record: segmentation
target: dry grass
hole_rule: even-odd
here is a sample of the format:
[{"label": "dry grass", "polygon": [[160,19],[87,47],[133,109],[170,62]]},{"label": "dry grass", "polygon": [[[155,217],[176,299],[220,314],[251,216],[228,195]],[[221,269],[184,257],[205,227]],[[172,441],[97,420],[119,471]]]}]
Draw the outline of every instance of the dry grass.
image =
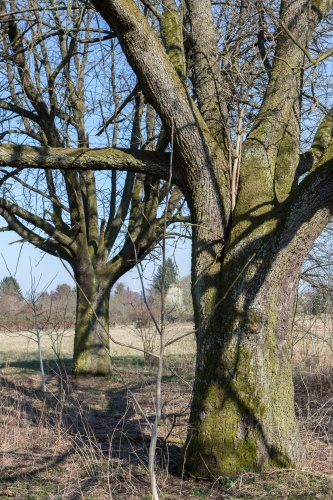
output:
[{"label": "dry grass", "polygon": [[303,467],[304,471],[315,471],[333,478],[333,327],[332,316],[325,316],[300,317],[295,319],[293,357],[294,367],[295,401],[296,409],[303,441],[305,458]]},{"label": "dry grass", "polygon": [[[9,364],[18,360],[23,361],[31,359],[37,359],[37,349],[36,338],[34,334],[30,332],[8,332],[0,331],[0,363],[6,362]],[[132,356],[142,358],[143,354],[139,351],[128,346],[142,349],[143,345],[143,336],[153,335],[153,329],[145,328],[139,329],[132,325],[111,328],[110,331],[111,338],[122,344],[126,344],[124,346],[111,342],[111,353],[113,357]],[[46,332],[42,333],[42,344],[44,356],[47,359],[54,358],[54,345],[57,341],[61,343],[61,356],[64,358],[71,358],[73,350],[74,331],[67,331],[59,334],[59,339],[54,332]],[[190,354],[195,355],[195,342],[194,333],[169,346],[166,350],[166,355],[177,355]],[[175,323],[167,328],[167,341],[171,340],[185,333],[193,331],[193,324],[179,324]]]},{"label": "dry grass", "polygon": [[[111,380],[75,380],[57,370],[50,340],[45,337],[43,343],[44,355],[48,362],[46,395],[41,392],[36,349],[33,341],[21,336],[13,338],[1,333],[0,338],[0,441],[2,450],[29,453],[25,455],[0,453],[0,498],[37,499],[150,499],[147,469],[147,448],[149,444],[149,426],[154,416],[153,402],[155,367],[145,363],[142,353],[118,346],[112,347],[116,370]],[[333,368],[327,325],[322,322],[314,330],[312,320],[308,318],[296,332],[297,338],[293,354],[294,360],[296,406],[304,447],[307,453],[303,466],[298,470],[215,478],[210,481],[181,480],[177,470],[182,444],[185,438],[193,375],[195,344],[192,336],[184,338],[180,343],[170,346],[163,383],[164,419],[161,427],[157,461],[158,469],[158,482],[163,499],[213,498],[218,499],[328,499],[333,497],[333,402],[332,398]],[[115,328],[110,332],[119,342],[140,346],[142,340],[133,328]],[[70,334],[63,339],[62,350],[65,366],[69,367],[73,338]],[[192,325],[172,325],[168,337],[177,336],[190,329]],[[307,336],[300,340],[301,333],[307,330]]]}]

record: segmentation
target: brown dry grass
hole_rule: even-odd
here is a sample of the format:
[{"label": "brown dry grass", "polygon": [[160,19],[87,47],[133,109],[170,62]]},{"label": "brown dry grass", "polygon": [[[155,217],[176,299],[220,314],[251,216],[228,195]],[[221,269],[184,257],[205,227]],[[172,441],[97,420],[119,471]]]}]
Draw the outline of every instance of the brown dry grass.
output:
[{"label": "brown dry grass", "polygon": [[[44,338],[43,344],[44,354],[49,366],[47,370],[47,394],[41,393],[36,350],[32,341],[22,336],[13,338],[1,333],[0,338],[0,446],[1,450],[27,452],[31,454],[23,455],[0,453],[0,498],[37,499],[150,499],[147,469],[147,449],[149,445],[149,424],[154,418],[154,405],[153,401],[155,374],[154,366],[145,365],[142,353],[113,345],[115,372],[111,380],[75,380],[56,369],[50,341]],[[182,480],[177,471],[181,447],[185,437],[193,375],[195,345],[192,335],[173,345],[168,354],[163,384],[164,419],[159,432],[160,439],[157,458],[159,487],[163,499],[190,499],[194,498],[235,499],[283,498],[294,499],[333,499],[333,365],[327,323],[319,323],[314,327],[312,319],[306,318],[295,331],[296,344],[294,348],[295,400],[306,457],[300,470],[280,471],[264,474],[245,474],[235,477],[214,478],[210,481]],[[111,333],[120,341],[140,346],[141,340],[132,328],[115,328]],[[72,334],[63,339],[62,351],[67,369],[72,347]],[[168,337],[177,336],[189,329],[192,325],[172,325]]]},{"label": "brown dry grass", "polygon": [[[37,348],[36,337],[32,332],[0,331],[0,363],[6,361],[10,364],[17,360],[22,361],[32,359],[36,359],[38,354]],[[127,346],[122,346],[111,341],[111,353],[113,357],[131,356],[142,357],[142,353],[129,347],[139,348],[143,347],[142,336],[152,335],[153,331],[152,327],[148,328],[139,329],[132,325],[114,327],[110,329],[111,338]],[[172,355],[195,354],[195,342],[194,333],[171,345],[166,348],[166,355]],[[61,344],[61,355],[65,358],[71,358],[73,350],[74,330],[68,330],[70,331],[60,332],[58,340]],[[52,346],[57,342],[57,336],[55,332],[42,332],[42,346],[45,359],[54,357],[54,350]],[[193,331],[193,325],[173,323],[167,329],[167,341],[171,340],[185,333]]]}]

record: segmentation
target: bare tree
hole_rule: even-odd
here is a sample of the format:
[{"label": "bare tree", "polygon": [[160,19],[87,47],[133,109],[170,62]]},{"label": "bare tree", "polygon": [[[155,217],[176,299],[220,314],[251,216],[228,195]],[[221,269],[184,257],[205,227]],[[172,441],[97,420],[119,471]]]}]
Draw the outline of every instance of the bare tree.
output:
[{"label": "bare tree", "polygon": [[[0,100],[2,139],[7,139],[9,144],[27,142],[42,145],[45,152],[51,148],[89,147],[88,129],[94,127],[95,109],[99,111],[99,124],[103,124],[102,131],[106,130],[105,113],[115,115],[107,121],[114,124],[112,137],[106,136],[105,143],[116,147],[118,140],[128,144],[134,151],[143,146],[146,138],[150,148],[154,148],[159,130],[154,110],[147,105],[132,73],[126,72],[121,87],[117,84],[120,69],[115,66],[115,52],[119,50],[109,27],[96,19],[95,13],[75,0],[65,6],[60,2],[27,0],[19,2],[0,1],[0,17],[2,35],[0,73],[1,96]],[[63,170],[55,172],[48,169],[38,173],[14,167],[1,169],[0,213],[8,224],[1,230],[15,230],[26,241],[48,253],[59,257],[71,265],[77,285],[77,307],[74,349],[74,370],[76,374],[108,375],[111,371],[108,334],[110,289],[121,276],[135,265],[134,246],[139,260],[143,259],[161,238],[163,231],[163,204],[166,193],[166,184],[141,174],[129,173],[125,175],[114,172],[99,177],[90,171]],[[181,209],[181,192],[174,187],[167,216],[169,223],[174,222]],[[123,121],[125,130],[120,138],[118,121]],[[134,80],[133,89],[127,90],[122,102],[122,95]],[[162,140],[161,151],[168,145]],[[104,88],[108,89],[107,97],[103,97]]]},{"label": "bare tree", "polygon": [[[197,362],[188,441],[184,449],[184,470],[198,476],[295,465],[300,457],[300,442],[294,410],[291,365],[291,332],[296,292],[301,265],[313,242],[329,221],[333,209],[332,170],[333,161],[331,96],[325,91],[320,74],[329,76],[332,52],[331,10],[333,2],[326,0],[285,0],[270,2],[188,0],[181,3],[171,0],[158,2],[123,0],[93,0],[86,5],[93,5],[108,23],[116,36],[146,98],[161,119],[167,137],[174,131],[173,183],[184,192],[191,212],[193,232],[192,275],[195,322],[197,338]],[[168,154],[122,150],[45,149],[22,146],[0,146],[0,163],[17,167],[77,169],[121,169],[168,179]]]}]

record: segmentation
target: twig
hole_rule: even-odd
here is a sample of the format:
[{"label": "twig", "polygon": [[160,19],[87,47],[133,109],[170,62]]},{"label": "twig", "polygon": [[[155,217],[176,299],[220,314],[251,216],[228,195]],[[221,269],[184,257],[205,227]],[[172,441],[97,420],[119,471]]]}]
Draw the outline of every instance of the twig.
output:
[{"label": "twig", "polygon": [[167,217],[169,197],[172,179],[173,154],[174,123],[172,119],[171,139],[170,143],[171,147],[170,162],[169,175],[166,198],[166,206],[164,214],[164,230],[162,244],[162,263],[163,267],[161,287],[161,317],[160,340],[160,353],[158,363],[158,368],[156,380],[156,410],[155,419],[151,434],[151,440],[149,450],[149,458],[148,465],[151,484],[152,500],[159,500],[155,470],[155,461],[157,441],[157,435],[159,423],[162,417],[162,405],[161,401],[162,391],[163,361],[165,346],[165,286],[166,264],[166,237]]},{"label": "twig", "polygon": [[140,88],[139,84],[136,84],[134,88],[131,92],[110,118],[104,122],[103,126],[100,128],[96,134],[96,136],[100,136],[103,132],[107,130],[107,128],[117,117],[120,113],[126,106],[134,97],[139,90]]},{"label": "twig", "polygon": [[151,424],[147,418],[146,414],[145,413],[141,407],[141,406],[138,401],[136,397],[130,389],[128,387],[128,393],[130,394],[138,408],[140,412],[144,418],[146,422],[150,429],[152,429],[152,425]]}]

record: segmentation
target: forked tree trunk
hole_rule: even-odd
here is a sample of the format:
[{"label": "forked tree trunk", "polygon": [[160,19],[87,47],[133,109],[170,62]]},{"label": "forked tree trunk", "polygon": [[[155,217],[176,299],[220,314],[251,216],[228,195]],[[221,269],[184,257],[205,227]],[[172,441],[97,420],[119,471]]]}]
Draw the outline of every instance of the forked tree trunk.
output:
[{"label": "forked tree trunk", "polygon": [[76,326],[74,344],[73,371],[76,376],[109,376],[112,371],[109,349],[109,307],[110,287],[106,287],[103,283],[95,279],[87,280],[83,280],[77,279],[79,285],[77,292]]},{"label": "forked tree trunk", "polygon": [[298,427],[295,415],[291,359],[291,332],[298,278],[301,264],[313,241],[327,221],[327,214],[318,213],[307,220],[306,208],[299,207],[303,212],[298,223],[283,218],[283,213],[279,215],[281,223],[272,224],[272,219],[263,220],[242,239],[236,238],[237,231],[232,230],[219,271],[218,262],[205,283],[205,292],[198,295],[200,280],[200,252],[194,255],[194,290],[195,317],[197,332],[197,365],[188,439],[184,449],[184,469],[196,476],[204,476],[263,470],[271,468],[293,467],[299,462],[301,455]]},{"label": "forked tree trunk", "polygon": [[[185,469],[194,475],[224,474],[296,465],[300,455],[299,437],[294,410],[291,362],[291,330],[295,294],[300,266],[311,245],[333,214],[333,178],[332,111],[326,115],[308,152],[309,165],[302,165],[305,155],[300,156],[300,98],[303,93],[304,70],[312,57],[307,51],[314,31],[332,7],[332,1],[284,0],[280,2],[280,23],[276,35],[274,57],[265,57],[269,73],[261,102],[241,149],[234,154],[225,96],[229,94],[228,76],[223,84],[218,60],[220,52],[211,4],[208,0],[186,0],[187,50],[169,50],[181,43],[182,20],[177,22],[177,2],[162,2],[162,30],[169,57],[139,6],[130,0],[91,0],[91,4],[103,15],[118,39],[146,98],[158,114],[168,137],[173,137],[173,180],[186,196],[193,223],[193,292],[198,355],[189,436],[184,449]],[[75,254],[75,266],[79,269],[78,314],[74,361],[76,374],[106,375],[111,369],[108,355],[107,316],[108,292],[95,273],[100,257],[91,248],[97,249],[100,241],[95,206],[86,211],[88,224],[81,252]],[[23,158],[23,167],[34,161],[48,168],[59,167],[60,152],[43,157],[44,151],[25,147],[10,150],[9,159],[1,158],[2,165],[18,165],[19,157]],[[64,155],[63,167],[96,167],[95,150],[85,153],[82,149],[74,159],[72,151]],[[179,75],[183,72],[182,54],[189,51],[194,100]],[[166,168],[147,161],[145,170],[135,166],[135,171],[169,178]],[[118,151],[110,165],[133,168],[122,152]],[[79,212],[72,219],[83,232],[85,215]],[[103,167],[110,160],[110,152],[103,150]],[[57,142],[49,131],[49,145]],[[35,107],[35,96],[31,93],[30,101]],[[5,210],[10,211],[11,206],[6,200]],[[307,172],[306,177],[298,184],[301,175]],[[236,116],[232,110],[230,124]],[[178,29],[174,36],[174,20]],[[105,327],[100,326],[95,313]],[[30,84],[23,87],[30,92]],[[21,228],[19,233],[27,239]]]}]

